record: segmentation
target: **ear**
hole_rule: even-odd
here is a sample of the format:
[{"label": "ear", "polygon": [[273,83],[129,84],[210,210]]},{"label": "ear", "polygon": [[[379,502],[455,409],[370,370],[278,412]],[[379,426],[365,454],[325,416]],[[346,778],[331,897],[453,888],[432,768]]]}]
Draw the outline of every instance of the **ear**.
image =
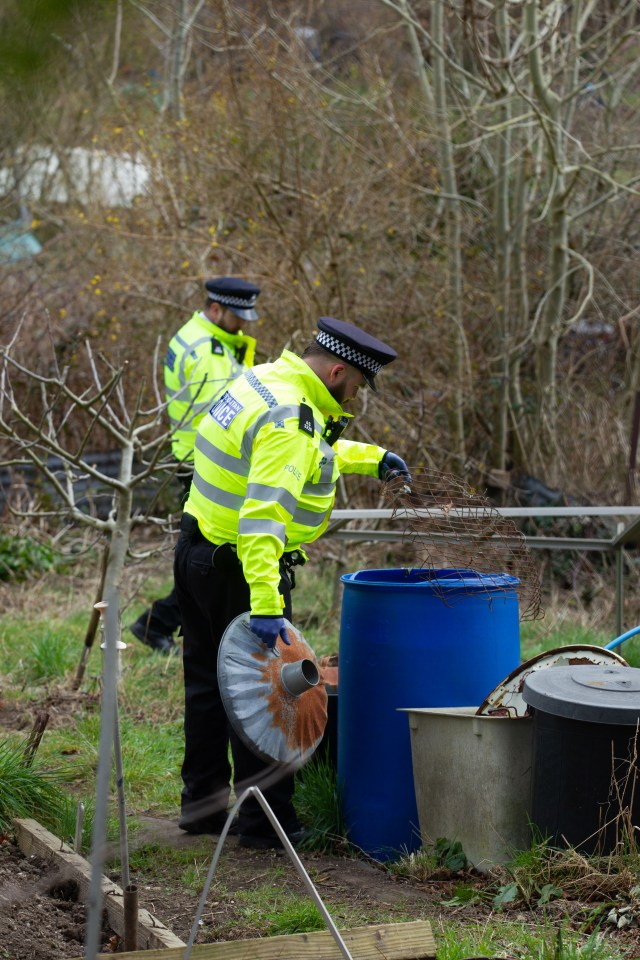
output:
[{"label": "ear", "polygon": [[345,363],[338,362],[332,364],[329,373],[329,383],[332,385],[339,383],[346,369]]}]

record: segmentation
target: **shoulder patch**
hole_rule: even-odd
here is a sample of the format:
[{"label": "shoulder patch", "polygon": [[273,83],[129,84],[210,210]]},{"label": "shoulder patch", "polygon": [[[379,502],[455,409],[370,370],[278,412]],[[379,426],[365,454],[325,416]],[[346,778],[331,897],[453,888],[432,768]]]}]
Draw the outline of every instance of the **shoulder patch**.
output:
[{"label": "shoulder patch", "polygon": [[211,353],[214,355],[224,355],[224,349],[222,345],[219,340],[212,336],[211,341]]},{"label": "shoulder patch", "polygon": [[214,404],[210,409],[209,414],[216,423],[227,431],[235,418],[244,408],[240,402],[227,391]]},{"label": "shoulder patch", "polygon": [[299,422],[298,429],[312,437],[314,436],[314,419],[313,412],[310,406],[305,403],[301,403],[299,409]]},{"label": "shoulder patch", "polygon": [[172,372],[174,371],[174,367],[176,358],[176,354],[174,350],[169,346],[166,353],[165,362],[165,366]]}]

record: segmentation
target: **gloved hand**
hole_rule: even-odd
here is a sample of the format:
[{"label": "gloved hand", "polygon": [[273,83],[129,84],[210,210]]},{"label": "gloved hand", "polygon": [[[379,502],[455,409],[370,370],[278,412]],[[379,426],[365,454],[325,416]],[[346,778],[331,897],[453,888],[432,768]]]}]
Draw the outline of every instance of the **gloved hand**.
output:
[{"label": "gloved hand", "polygon": [[271,649],[275,648],[279,636],[286,645],[290,645],[290,641],[288,637],[284,618],[276,616],[250,616],[250,629],[265,645]]},{"label": "gloved hand", "polygon": [[407,465],[404,460],[391,451],[387,451],[380,462],[378,474],[380,479],[386,482],[401,477],[404,479],[407,484],[411,484],[411,477]]}]

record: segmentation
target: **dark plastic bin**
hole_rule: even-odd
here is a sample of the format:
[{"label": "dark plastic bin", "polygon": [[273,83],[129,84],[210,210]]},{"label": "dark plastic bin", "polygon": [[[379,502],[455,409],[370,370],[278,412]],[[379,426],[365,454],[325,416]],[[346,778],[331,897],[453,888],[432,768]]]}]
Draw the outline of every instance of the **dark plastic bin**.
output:
[{"label": "dark plastic bin", "polygon": [[585,665],[554,667],[534,673],[525,679],[523,697],[533,710],[532,791],[530,811],[534,834],[558,844],[567,843],[588,854],[610,854],[622,838],[621,813],[627,809],[634,824],[640,823],[640,786],[637,782],[637,735],[640,716],[640,670],[626,667]]}]

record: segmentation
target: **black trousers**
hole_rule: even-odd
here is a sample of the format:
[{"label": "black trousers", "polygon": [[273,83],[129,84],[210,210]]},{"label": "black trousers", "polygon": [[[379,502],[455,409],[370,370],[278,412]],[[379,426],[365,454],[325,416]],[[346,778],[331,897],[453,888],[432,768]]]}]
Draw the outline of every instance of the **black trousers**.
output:
[{"label": "black trousers", "polygon": [[[175,584],[170,593],[165,597],[154,600],[149,608],[138,618],[138,622],[142,624],[149,637],[153,641],[155,635],[170,637],[180,628],[182,620]],[[180,465],[176,475],[183,487],[183,493],[180,500],[181,506],[185,501],[188,495],[193,475],[192,465],[186,463]]]},{"label": "black trousers", "polygon": [[182,620],[175,585],[170,593],[165,597],[153,601],[151,607],[140,616],[139,621],[144,625],[152,641],[155,633],[164,636],[171,636],[180,628]]},{"label": "black trousers", "polygon": [[[176,547],[174,571],[176,590],[182,616],[185,699],[184,729],[185,751],[182,769],[182,815],[195,820],[223,814],[229,802],[231,769],[228,757],[230,744],[233,761],[233,780],[236,797],[249,785],[259,786],[286,831],[291,832],[299,827],[291,801],[295,775],[280,766],[267,764],[252,753],[239,739],[229,725],[219,691],[217,673],[217,656],[222,634],[233,618],[250,609],[250,592],[236,554],[228,544],[217,548],[199,533],[194,522],[194,529],[182,533]],[[272,837],[273,831],[257,800],[249,797],[239,811],[238,828],[240,833]],[[285,598],[284,616],[291,619],[290,584],[283,569],[280,591]]]}]

